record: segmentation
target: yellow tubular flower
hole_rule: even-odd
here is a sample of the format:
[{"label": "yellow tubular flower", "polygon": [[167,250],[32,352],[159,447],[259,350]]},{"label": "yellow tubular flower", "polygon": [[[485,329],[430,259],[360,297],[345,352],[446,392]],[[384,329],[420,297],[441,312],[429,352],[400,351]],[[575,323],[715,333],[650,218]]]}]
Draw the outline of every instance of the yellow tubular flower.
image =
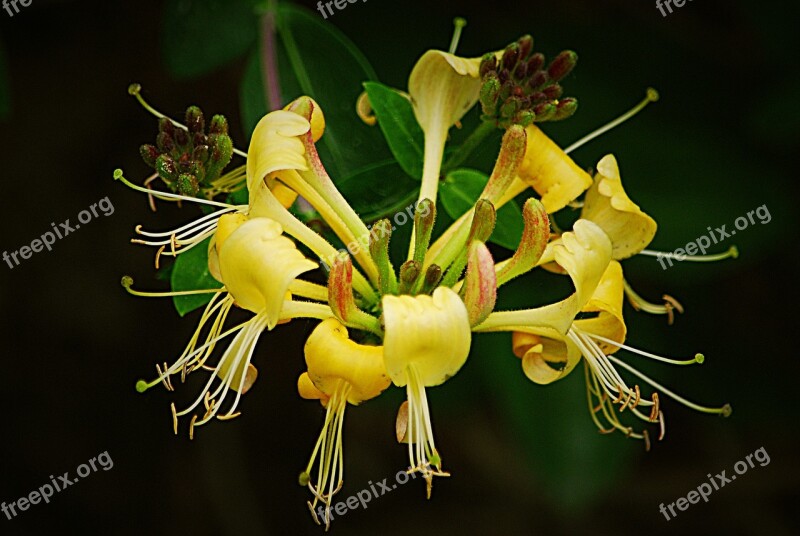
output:
[{"label": "yellow tubular flower", "polygon": [[272,329],[278,322],[285,295],[291,282],[299,275],[318,267],[317,263],[307,259],[297,249],[294,242],[282,235],[282,226],[269,218],[254,218],[243,223],[231,234],[225,240],[219,251],[219,268],[227,289],[238,306],[265,316],[268,328]]},{"label": "yellow tubular flower", "polygon": [[642,211],[639,206],[630,200],[623,188],[616,159],[613,155],[607,155],[600,160],[592,187],[587,192],[581,214],[582,218],[593,221],[603,229],[612,241],[612,253],[614,259],[621,260],[637,254],[651,242],[657,230],[657,225],[654,219]]},{"label": "yellow tubular flower", "polygon": [[[385,390],[391,383],[383,364],[383,347],[358,344],[349,339],[347,329],[336,319],[330,318],[318,325],[309,337],[305,346],[305,356],[308,372],[302,374],[298,382],[298,390],[303,398],[318,399],[327,407],[325,422],[307,467],[300,477],[301,484],[308,486],[315,498],[313,502],[309,501],[308,505],[316,521],[320,522],[315,510],[317,503],[321,501],[325,506],[324,520],[327,528],[330,520],[330,505],[332,497],[343,486],[343,450],[342,429],[347,403],[355,405],[375,397]],[[319,459],[316,486],[311,481],[311,474],[317,455]]]},{"label": "yellow tubular flower", "polygon": [[541,131],[536,125],[532,124],[526,128],[527,138],[527,146],[524,159],[518,171],[519,178],[534,189],[541,197],[541,201],[549,215],[563,208],[573,201],[592,185],[592,178],[583,170],[554,142]]},{"label": "yellow tubular flower", "polygon": [[514,311],[493,312],[482,324],[475,327],[473,331],[508,331],[521,332],[528,335],[516,335],[513,340],[514,353],[522,358],[523,371],[534,382],[546,385],[567,375],[579,360],[580,354],[570,350],[566,336],[577,314],[589,303],[611,260],[611,243],[603,231],[595,224],[586,220],[577,220],[572,231],[564,234],[561,242],[554,250],[555,261],[568,273],[576,290],[573,294],[560,302],[533,309]]},{"label": "yellow tubular flower", "polygon": [[[170,377],[180,372],[183,379],[190,372],[201,368],[213,372],[201,393],[191,406],[178,413],[172,405],[174,426],[177,434],[178,418],[192,411],[202,402],[206,412],[199,420],[197,415],[193,416],[190,425],[190,438],[195,427],[204,424],[214,417],[222,419],[233,418],[240,398],[254,383],[257,372],[251,361],[257,341],[264,330],[295,317],[330,318],[332,313],[327,305],[292,301],[289,290],[300,273],[316,268],[317,264],[303,257],[291,240],[283,236],[281,225],[267,218],[259,217],[248,219],[241,214],[225,214],[220,218],[209,261],[209,269],[226,286],[218,290],[205,310],[195,333],[180,358],[171,366],[158,367],[159,378],[153,382],[138,381],[137,390],[142,392],[161,381],[172,391]],[[224,332],[223,326],[228,313],[235,304],[256,314],[251,319]],[[205,365],[218,341],[235,334],[215,367]],[[231,389],[237,393],[227,413],[219,414],[222,403]],[[210,324],[204,344],[199,344],[201,332]],[[212,387],[215,380],[220,381],[216,388]]]},{"label": "yellow tubular flower", "polygon": [[416,63],[409,77],[409,92],[414,108],[415,115],[425,135],[425,148],[422,184],[419,200],[427,198],[435,203],[442,157],[449,128],[457,122],[478,100],[481,83],[479,73],[480,58],[465,59],[438,50],[428,50]]},{"label": "yellow tubular flower", "polygon": [[262,179],[277,171],[286,170],[307,170],[308,166],[304,157],[305,151],[302,142],[298,137],[309,131],[311,125],[306,119],[295,113],[285,110],[276,110],[265,115],[258,123],[253,132],[247,158],[247,185],[250,192],[254,191]]},{"label": "yellow tubular flower", "polygon": [[384,360],[387,371],[395,386],[406,386],[408,402],[408,428],[407,433],[410,464],[409,472],[420,471],[427,482],[427,495],[430,497],[433,476],[450,476],[441,470],[441,459],[435,447],[425,388],[439,385],[457,373],[466,360],[471,344],[470,323],[465,305],[454,291],[445,287],[438,287],[432,295],[398,296],[387,295],[383,297],[383,309],[385,329],[384,346]]}]

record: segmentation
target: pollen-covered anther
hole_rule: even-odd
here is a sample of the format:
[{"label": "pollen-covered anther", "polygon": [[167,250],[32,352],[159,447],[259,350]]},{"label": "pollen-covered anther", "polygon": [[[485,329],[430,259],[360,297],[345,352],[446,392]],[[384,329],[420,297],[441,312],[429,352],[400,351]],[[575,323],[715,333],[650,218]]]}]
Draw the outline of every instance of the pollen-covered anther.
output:
[{"label": "pollen-covered anther", "polygon": [[651,412],[649,418],[650,422],[656,422],[660,413],[659,404],[659,400],[658,393],[655,391],[652,395],[652,405]]}]

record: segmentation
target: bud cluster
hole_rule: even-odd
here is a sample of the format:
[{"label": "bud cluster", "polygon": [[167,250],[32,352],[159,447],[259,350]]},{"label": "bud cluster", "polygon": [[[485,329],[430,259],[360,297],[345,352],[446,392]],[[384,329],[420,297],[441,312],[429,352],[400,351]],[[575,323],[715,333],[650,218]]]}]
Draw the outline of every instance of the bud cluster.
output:
[{"label": "bud cluster", "polygon": [[485,54],[480,65],[480,74],[482,81],[480,97],[484,120],[494,120],[499,127],[506,128],[514,123],[524,127],[534,122],[557,121],[571,116],[577,108],[577,100],[573,98],[561,98],[563,90],[559,82],[571,72],[577,61],[577,54],[572,51],[563,51],[545,67],[545,56],[540,53],[533,53],[533,38],[527,34],[507,47],[499,60],[494,53]]},{"label": "bud cluster", "polygon": [[156,139],[156,145],[145,144],[140,147],[140,154],[144,160],[174,192],[189,196],[197,196],[201,189],[211,186],[231,160],[233,152],[233,143],[228,134],[228,122],[222,114],[213,116],[206,132],[205,119],[200,107],[190,105],[185,114],[186,129],[178,126],[165,116],[159,120],[159,132]]}]

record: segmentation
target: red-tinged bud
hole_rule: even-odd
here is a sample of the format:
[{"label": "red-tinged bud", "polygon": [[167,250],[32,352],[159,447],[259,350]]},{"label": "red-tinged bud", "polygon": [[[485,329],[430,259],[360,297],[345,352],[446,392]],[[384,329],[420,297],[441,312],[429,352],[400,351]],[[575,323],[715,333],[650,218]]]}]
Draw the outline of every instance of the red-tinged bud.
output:
[{"label": "red-tinged bud", "polygon": [[487,53],[482,59],[479,68],[479,74],[482,79],[491,72],[495,72],[497,68],[497,60],[495,54],[491,53]]},{"label": "red-tinged bud", "polygon": [[175,145],[177,145],[179,151],[185,151],[189,149],[190,141],[189,133],[180,128],[175,131]]},{"label": "red-tinged bud", "polygon": [[422,269],[422,265],[417,261],[413,260],[409,260],[401,265],[400,272],[398,294],[410,294],[412,293]]},{"label": "red-tinged bud", "polygon": [[155,162],[159,155],[158,149],[154,145],[145,144],[140,147],[140,154],[145,163],[150,167],[155,168]]},{"label": "red-tinged bud", "polygon": [[495,307],[497,295],[497,285],[494,260],[484,242],[474,241],[470,248],[466,275],[462,289],[463,297],[471,326],[476,326],[486,319]]},{"label": "red-tinged bud", "polygon": [[552,120],[556,121],[568,118],[574,114],[578,107],[578,101],[573,98],[565,98],[558,103],[556,112],[552,119]]},{"label": "red-tinged bud", "polygon": [[558,82],[569,74],[575,66],[578,58],[576,53],[572,51],[563,51],[554,59],[552,61],[548,67],[548,74],[552,80]]},{"label": "red-tinged bud", "polygon": [[543,86],[549,82],[549,78],[548,74],[544,71],[537,71],[530,79],[528,84],[531,90],[536,91],[540,90]]},{"label": "red-tinged bud", "polygon": [[344,325],[372,332],[381,336],[382,332],[378,319],[360,310],[355,303],[352,284],[353,272],[352,262],[349,255],[345,252],[340,252],[333,261],[328,281],[328,303],[335,317]]},{"label": "red-tinged bud", "polygon": [[173,138],[168,132],[162,132],[157,135],[156,141],[156,145],[158,149],[161,153],[167,153],[171,152],[175,147],[175,143]]},{"label": "red-tinged bud", "polygon": [[551,100],[557,100],[562,96],[563,92],[563,88],[558,84],[553,84],[544,88],[542,92],[545,98]]},{"label": "red-tinged bud", "polygon": [[525,35],[518,40],[520,59],[523,60],[527,59],[532,50],[534,42],[533,38],[529,35]]},{"label": "red-tinged bud", "polygon": [[165,117],[159,118],[159,133],[163,133],[168,134],[171,138],[174,134],[176,129],[172,121]]},{"label": "red-tinged bud", "polygon": [[513,71],[519,59],[520,55],[520,48],[518,44],[514,43],[506,48],[503,54],[501,62],[503,69],[510,71]]},{"label": "red-tinged bud", "polygon": [[531,270],[538,262],[544,252],[550,237],[550,222],[545,209],[541,202],[534,198],[529,198],[523,207],[524,229],[520,243],[512,258],[504,263],[497,273],[497,287]]},{"label": "red-tinged bud", "polygon": [[534,107],[533,111],[535,115],[536,122],[541,122],[548,121],[553,119],[555,115],[557,110],[557,106],[549,102],[545,102],[538,105]]},{"label": "red-tinged bud", "polygon": [[535,53],[528,59],[527,64],[527,71],[528,75],[532,75],[538,71],[543,67],[545,59],[544,55],[541,53]]}]

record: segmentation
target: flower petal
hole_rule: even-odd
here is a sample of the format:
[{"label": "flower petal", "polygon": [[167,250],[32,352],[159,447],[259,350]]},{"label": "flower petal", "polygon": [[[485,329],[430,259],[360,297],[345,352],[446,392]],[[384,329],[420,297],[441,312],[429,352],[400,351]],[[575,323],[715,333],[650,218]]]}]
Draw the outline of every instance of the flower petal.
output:
[{"label": "flower petal", "polygon": [[446,287],[438,287],[432,295],[400,296],[387,295],[383,297],[383,305],[385,330],[384,345],[384,359],[387,371],[395,385],[405,386],[408,381],[406,371],[408,366],[413,364],[423,385],[428,386],[439,385],[458,372],[468,356],[471,343],[470,325],[465,305],[454,291]]},{"label": "flower petal", "polygon": [[426,135],[436,132],[446,131],[462,117],[478,101],[480,86],[479,72],[480,58],[465,59],[437,50],[429,50],[418,60],[411,73],[409,80],[409,93],[411,97],[416,117]]},{"label": "flower petal", "polygon": [[328,396],[332,396],[341,380],[349,383],[351,387],[347,401],[355,405],[377,396],[387,388],[391,382],[384,366],[383,347],[358,344],[350,339],[346,327],[333,317],[321,322],[310,335],[305,345],[305,357],[308,368],[308,377],[318,390]]},{"label": "flower petal", "polygon": [[287,170],[307,170],[308,166],[305,158],[305,151],[302,141],[298,138],[310,130],[311,126],[307,120],[296,113],[284,110],[278,110],[269,113],[260,120],[253,132],[248,152],[247,165],[247,183],[249,191],[254,191],[260,182],[268,175],[276,171]]},{"label": "flower petal", "polygon": [[531,186],[541,197],[541,201],[549,215],[563,208],[573,201],[592,185],[592,178],[572,160],[559,146],[548,137],[535,125],[531,125],[526,128],[527,138],[527,146],[524,159],[518,171],[519,178]]},{"label": "flower petal", "polygon": [[282,226],[269,218],[254,218],[243,223],[227,237],[219,251],[219,267],[223,282],[238,306],[256,313],[263,313],[267,316],[269,330],[277,324],[289,284],[302,273],[317,268],[317,264],[307,259],[297,249],[293,241],[282,235]]},{"label": "flower petal", "polygon": [[592,221],[599,225],[612,240],[613,258],[618,260],[627,258],[638,253],[651,242],[657,229],[657,225],[654,219],[642,211],[627,195],[623,188],[617,162],[613,155],[607,155],[598,162],[594,183],[587,193],[584,202],[581,217]]}]

